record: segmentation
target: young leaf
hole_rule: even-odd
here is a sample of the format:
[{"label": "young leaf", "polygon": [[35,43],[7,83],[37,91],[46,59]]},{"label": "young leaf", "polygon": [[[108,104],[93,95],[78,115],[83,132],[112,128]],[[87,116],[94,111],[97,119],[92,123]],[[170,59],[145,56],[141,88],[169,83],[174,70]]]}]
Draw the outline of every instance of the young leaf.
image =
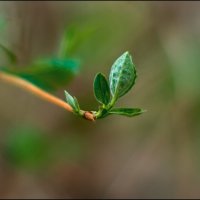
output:
[{"label": "young leaf", "polygon": [[124,95],[131,89],[135,82],[135,80],[137,76],[135,67],[132,61],[131,54],[130,56],[129,52],[126,52],[120,56],[114,63],[111,68],[110,77],[109,76],[110,88],[111,92],[113,97],[116,99]]},{"label": "young leaf", "polygon": [[76,97],[72,97],[74,98],[74,102],[77,112],[80,111],[80,107],[78,101]]},{"label": "young leaf", "polygon": [[76,98],[71,96],[67,91],[63,91],[65,92],[66,100],[73,109],[73,110],[75,113],[79,113],[80,109],[78,102]]},{"label": "young leaf", "polygon": [[115,108],[109,111],[110,114],[112,114],[125,115],[123,116],[131,117],[139,115],[143,113],[144,112],[146,111],[139,108]]},{"label": "young leaf", "polygon": [[110,101],[110,91],[108,83],[105,77],[102,73],[98,73],[95,78],[94,81],[94,86],[93,84],[94,90],[94,94],[97,100],[98,101],[103,104],[107,105]]}]

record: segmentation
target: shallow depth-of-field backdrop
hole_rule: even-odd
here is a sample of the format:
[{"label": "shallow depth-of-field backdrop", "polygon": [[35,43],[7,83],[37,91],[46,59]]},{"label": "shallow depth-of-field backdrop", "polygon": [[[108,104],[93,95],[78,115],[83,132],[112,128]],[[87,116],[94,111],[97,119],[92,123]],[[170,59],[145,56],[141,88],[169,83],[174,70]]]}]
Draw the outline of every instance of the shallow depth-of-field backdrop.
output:
[{"label": "shallow depth-of-field backdrop", "polygon": [[[54,57],[66,31],[71,30],[70,37],[75,38],[70,51],[71,56],[81,62],[79,73],[64,87],[56,91],[55,95],[64,100],[63,89],[67,90],[78,98],[83,109],[94,110],[97,106],[93,93],[93,78],[97,72],[103,72],[107,77],[111,66],[117,57],[127,50],[131,53],[138,72],[136,84],[127,96],[121,99],[117,104],[133,107],[140,107],[149,111],[134,118],[128,118],[117,116],[111,116],[93,123],[79,118],[61,108],[42,100],[23,90],[11,84],[0,81],[0,198],[200,198],[200,46],[200,2],[78,2],[54,2],[0,2],[0,42],[16,54],[18,63],[15,67],[28,68],[34,59],[42,57]],[[0,50],[0,66],[7,66],[8,62],[4,51]]]}]

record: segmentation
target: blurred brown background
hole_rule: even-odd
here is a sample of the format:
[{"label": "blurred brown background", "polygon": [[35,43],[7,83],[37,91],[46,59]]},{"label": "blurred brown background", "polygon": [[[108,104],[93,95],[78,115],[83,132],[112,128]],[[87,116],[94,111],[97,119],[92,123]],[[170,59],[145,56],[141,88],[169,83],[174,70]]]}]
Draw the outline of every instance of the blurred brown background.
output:
[{"label": "blurred brown background", "polygon": [[[85,121],[14,86],[0,81],[0,198],[200,198],[200,189],[200,77],[200,2],[78,2],[30,2],[22,2],[0,2],[0,16],[5,18],[6,23],[4,29],[0,33],[0,41],[16,53],[19,63],[23,66],[27,65],[37,57],[54,55],[62,36],[64,29],[73,24],[77,25],[77,30],[95,27],[95,31],[91,35],[76,53],[77,57],[82,60],[81,71],[66,88],[78,98],[83,109],[93,110],[98,106],[93,96],[92,86],[93,78],[97,72],[102,72],[108,75],[111,65],[117,57],[127,50],[132,54],[138,73],[138,78],[133,90],[119,101],[118,105],[138,107],[149,110],[144,114],[134,118],[126,118],[118,116],[114,116],[92,123]],[[0,65],[6,65],[6,58],[0,53]],[[63,89],[55,94],[64,100]],[[29,146],[33,146],[31,150],[27,153]],[[30,138],[24,137],[29,132]]]}]

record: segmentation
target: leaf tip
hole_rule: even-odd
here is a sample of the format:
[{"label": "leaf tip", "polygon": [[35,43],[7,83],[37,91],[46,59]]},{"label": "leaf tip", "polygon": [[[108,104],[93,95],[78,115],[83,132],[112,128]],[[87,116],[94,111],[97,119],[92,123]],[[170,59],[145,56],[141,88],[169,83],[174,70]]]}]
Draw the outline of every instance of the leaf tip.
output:
[{"label": "leaf tip", "polygon": [[131,57],[131,53],[130,55],[129,51],[125,51],[122,55],[122,56],[127,57]]},{"label": "leaf tip", "polygon": [[130,56],[129,51],[125,51],[124,54],[127,55],[129,54]]},{"label": "leaf tip", "polygon": [[70,94],[65,90],[64,89],[64,93],[66,97]]}]

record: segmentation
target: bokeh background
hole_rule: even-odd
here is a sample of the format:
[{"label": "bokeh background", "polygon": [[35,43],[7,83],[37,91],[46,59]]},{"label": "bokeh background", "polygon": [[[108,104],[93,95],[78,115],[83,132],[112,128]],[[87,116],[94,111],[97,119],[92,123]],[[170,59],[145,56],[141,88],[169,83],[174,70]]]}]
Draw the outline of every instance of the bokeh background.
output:
[{"label": "bokeh background", "polygon": [[[94,76],[98,72],[102,72],[108,75],[111,66],[116,58],[127,50],[132,54],[138,73],[138,77],[133,90],[118,102],[118,106],[140,107],[149,111],[142,115],[132,118],[114,116],[103,119],[93,123],[83,120],[50,103],[44,101],[21,89],[0,80],[0,198],[200,198],[200,64],[200,2],[125,2],[83,2],[79,1],[55,2],[48,1],[30,2],[0,2],[0,26],[2,30],[0,34],[0,42],[16,53],[18,61],[21,66],[27,66],[36,58],[43,56],[53,56],[57,50],[65,30],[73,25],[80,38],[77,43],[78,47],[72,55],[81,60],[80,72],[65,88],[79,99],[82,107],[87,110],[93,110],[98,106],[94,98],[92,85]],[[1,52],[0,59],[0,64],[6,66],[7,62],[5,55]],[[58,97],[64,99],[63,88],[55,93]]]}]

